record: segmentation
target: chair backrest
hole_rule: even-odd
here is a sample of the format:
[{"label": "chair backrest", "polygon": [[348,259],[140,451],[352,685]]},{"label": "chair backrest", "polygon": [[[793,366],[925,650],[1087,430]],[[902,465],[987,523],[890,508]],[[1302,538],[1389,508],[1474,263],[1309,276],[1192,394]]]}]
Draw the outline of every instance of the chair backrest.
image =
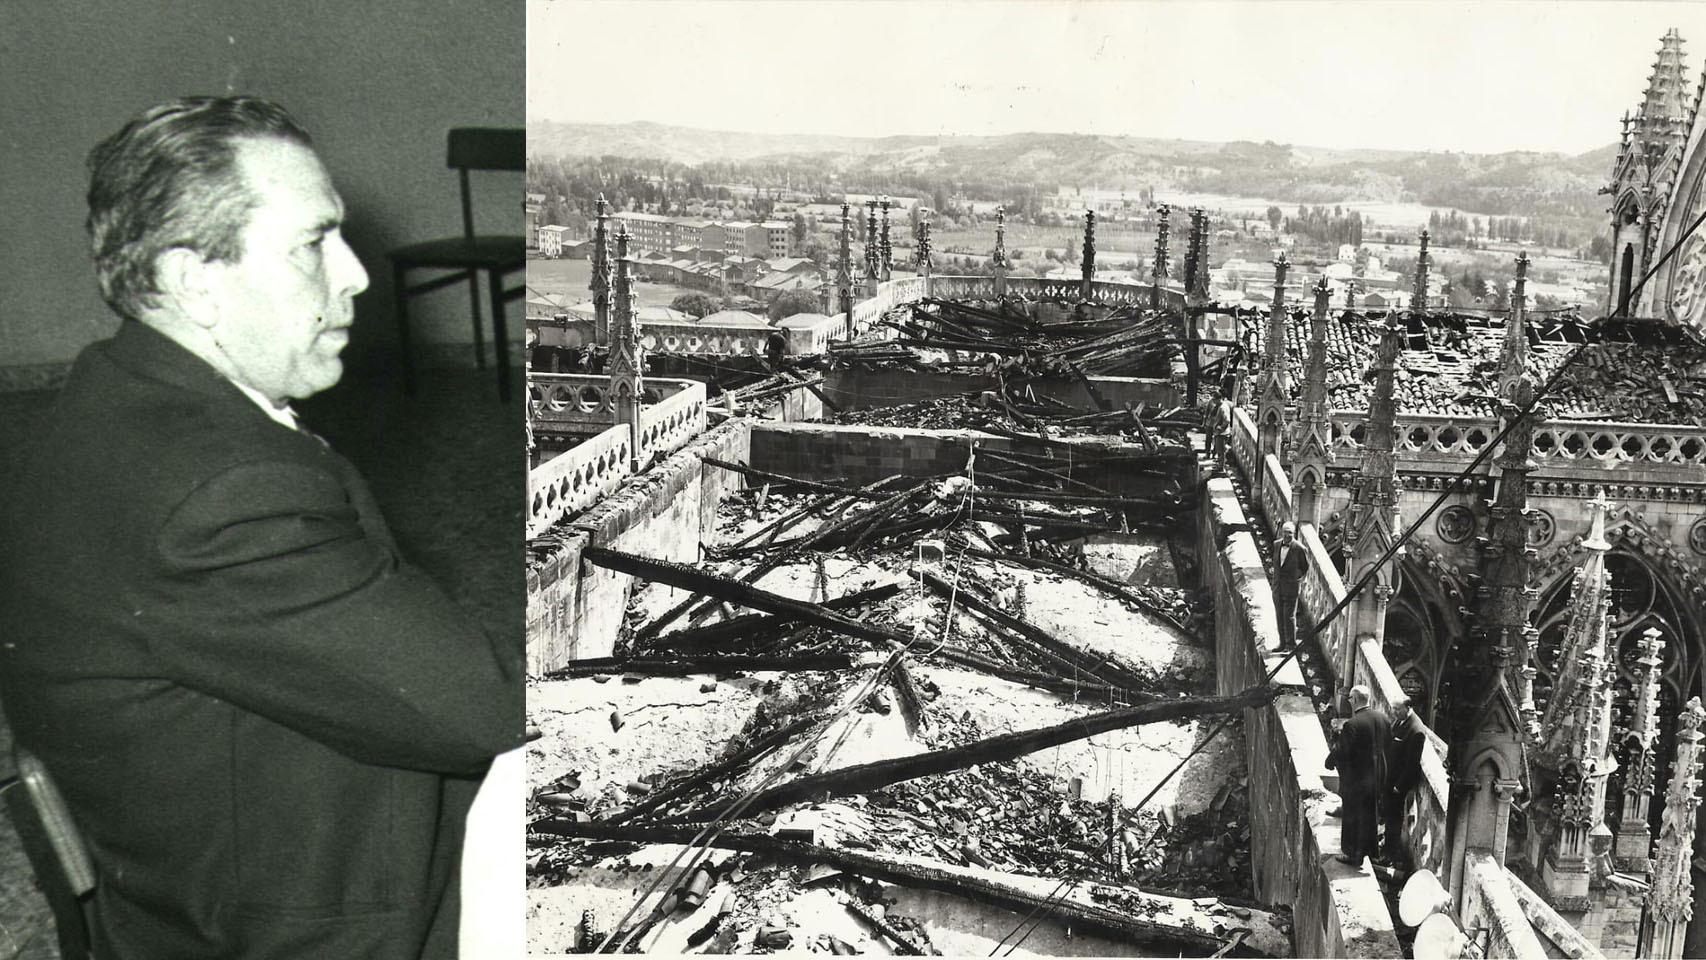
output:
[{"label": "chair backrest", "polygon": [[92,891],[97,883],[93,862],[62,795],[43,764],[26,750],[18,749],[14,752],[18,775],[42,825],[68,886],[76,896],[82,896]]},{"label": "chair backrest", "polygon": [[59,789],[39,759],[21,748],[15,748],[14,754],[21,790],[11,808],[19,835],[38,877],[39,885],[55,917],[61,955],[69,960],[92,957],[89,916],[91,896],[98,881],[93,861]]},{"label": "chair backrest", "polygon": [[459,176],[465,239],[472,239],[474,235],[469,176],[471,170],[494,171],[521,171],[525,169],[525,129],[519,128],[464,127],[450,129],[448,136],[448,166],[458,170]]}]

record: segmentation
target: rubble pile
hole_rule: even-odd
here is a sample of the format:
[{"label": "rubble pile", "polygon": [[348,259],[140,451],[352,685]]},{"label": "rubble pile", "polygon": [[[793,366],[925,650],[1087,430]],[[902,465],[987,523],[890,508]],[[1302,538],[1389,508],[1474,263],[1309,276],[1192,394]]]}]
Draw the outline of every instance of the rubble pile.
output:
[{"label": "rubble pile", "polygon": [[830,423],[934,429],[976,429],[1007,434],[1032,434],[1049,439],[1100,437],[1182,450],[1188,449],[1187,431],[1201,427],[1201,412],[1182,407],[1152,412],[1137,408],[1087,414],[1060,404],[1051,406],[1023,396],[1010,387],[1006,392],[986,391],[883,406],[840,411],[828,418]]},{"label": "rubble pile", "polygon": [[878,324],[894,334],[892,339],[866,339],[829,346],[831,364],[856,362],[916,369],[962,368],[1002,373],[1010,378],[1100,376],[1165,377],[1179,353],[1174,316],[1131,306],[1116,307],[1101,318],[1043,322],[1015,304],[1000,304],[996,310],[954,301],[924,300],[890,309]]},{"label": "rubble pile", "polygon": [[[1529,320],[1527,373],[1536,386],[1546,382],[1575,350],[1582,353],[1541,405],[1542,414],[1552,418],[1647,423],[1706,424],[1706,344],[1686,332],[1615,323],[1587,324],[1570,315]],[[1401,413],[1492,418],[1497,412],[1497,378],[1505,331],[1502,320],[1433,313],[1425,317],[1404,316],[1408,334],[1395,379],[1395,396]],[[1331,407],[1346,411],[1365,411],[1371,383],[1365,376],[1385,316],[1333,312],[1328,321],[1328,388]],[[1297,310],[1288,316],[1287,349],[1295,384],[1300,384],[1309,342],[1309,313]],[[1245,347],[1260,357],[1263,329],[1258,317],[1244,328]]]},{"label": "rubble pile", "polygon": [[862,835],[844,831],[839,841],[846,846],[935,857],[950,863],[1039,875],[1069,873],[1091,882],[1134,883],[1143,889],[1193,896],[1250,897],[1248,793],[1244,780],[1224,784],[1207,810],[1180,817],[1163,809],[1119,810],[1117,824],[1107,804],[1074,797],[1074,783],[1047,776],[1014,762],[1001,762],[894,785],[868,795],[869,830]]},{"label": "rubble pile", "polygon": [[[1168,546],[1182,503],[1165,435],[1152,448],[1028,441],[977,453],[968,476],[888,478],[872,485],[780,475],[706,458],[706,467],[745,473],[746,490],[723,499],[714,545],[697,564],[675,564],[588,546],[581,560],[637,578],[615,657],[579,662],[558,674],[586,687],[572,702],[600,704],[543,718],[551,726],[608,724],[618,738],[673,711],[695,711],[675,728],[714,731],[704,744],[677,743],[662,762],[623,768],[637,741],[558,755],[548,779],[532,785],[529,883],[551,907],[557,937],[586,909],[592,932],[571,937],[578,949],[593,949],[678,851],[711,822],[721,823],[707,869],[664,880],[657,896],[621,928],[629,949],[712,952],[932,953],[932,912],[903,917],[880,882],[950,893],[962,909],[1029,912],[1063,876],[1085,881],[1060,921],[1075,930],[1098,908],[1114,937],[1149,936],[1204,952],[1235,942],[1240,919],[1217,902],[1162,909],[1137,891],[1177,891],[1186,898],[1249,897],[1247,798],[1234,765],[1201,758],[1143,810],[1086,790],[1130,791],[1151,759],[1184,758],[1198,732],[1199,691],[1213,687],[1202,657],[1213,624],[1204,598],[1175,584]],[[599,703],[600,691],[644,698],[646,718]],[[1094,767],[1096,750],[1133,758],[1131,767]],[[851,701],[879,663],[889,664],[871,695]],[[745,815],[718,820],[736,799],[751,803]],[[1128,533],[1149,517],[1168,533]],[[807,664],[830,654],[844,658],[835,670]],[[1239,708],[1219,708],[1237,737]],[[1118,746],[1083,742],[1119,730]],[[1117,475],[1122,494],[1096,486]],[[918,646],[890,663],[897,645]]]},{"label": "rubble pile", "polygon": [[1661,350],[1633,343],[1603,343],[1586,346],[1580,359],[1561,380],[1548,404],[1554,416],[1573,419],[1706,425],[1706,345],[1689,341]]}]

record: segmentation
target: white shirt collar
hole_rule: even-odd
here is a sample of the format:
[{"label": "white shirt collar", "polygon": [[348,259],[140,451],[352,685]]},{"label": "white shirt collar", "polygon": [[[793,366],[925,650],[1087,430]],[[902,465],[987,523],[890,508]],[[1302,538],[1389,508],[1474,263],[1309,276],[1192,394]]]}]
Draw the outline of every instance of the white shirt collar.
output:
[{"label": "white shirt collar", "polygon": [[292,408],[288,404],[276,405],[263,394],[244,384],[233,379],[229,381],[235,386],[273,420],[288,429],[295,431],[300,429],[300,422]]}]

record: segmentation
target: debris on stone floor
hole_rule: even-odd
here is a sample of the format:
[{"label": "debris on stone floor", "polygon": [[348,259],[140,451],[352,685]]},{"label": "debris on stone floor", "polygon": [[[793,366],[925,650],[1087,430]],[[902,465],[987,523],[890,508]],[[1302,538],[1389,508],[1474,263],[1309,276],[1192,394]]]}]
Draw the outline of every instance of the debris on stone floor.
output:
[{"label": "debris on stone floor", "polygon": [[[558,931],[558,947],[589,950],[561,932],[578,926],[585,903],[615,900],[623,907],[598,921],[606,932],[667,862],[658,856],[687,839],[712,812],[769,784],[809,783],[809,778],[1078,721],[1146,698],[1212,693],[1212,605],[1179,586],[1174,562],[1192,547],[1169,545],[1171,531],[1121,524],[1117,507],[1046,500],[1002,501],[984,485],[963,483],[943,500],[941,480],[922,478],[859,486],[842,481],[749,476],[747,490],[725,498],[708,559],[696,566],[642,571],[631,596],[616,656],[537,683],[529,716],[547,734],[530,747],[530,878],[538,928]],[[1133,804],[1183,758],[1218,717],[1142,725],[1054,746],[1036,753],[907,777],[833,798],[735,818],[723,836],[792,837],[815,848],[885,858],[924,858],[932,870],[985,871],[1018,882],[1082,874],[1088,891],[1107,885],[1188,902],[1215,895],[1239,903],[1249,894],[1247,801],[1237,723],[1131,817],[1111,818],[1111,803]],[[909,948],[843,907],[847,924],[824,927],[822,899],[838,881],[863,884],[856,871],[818,861],[789,865],[752,855],[740,859],[742,882],[718,874],[703,904],[639,937],[648,951],[664,943],[692,952],[902,952]],[[1021,446],[990,472],[1035,480],[1033,493],[1109,500],[1094,474],[1036,444],[1029,460]],[[538,829],[543,823],[693,831],[679,841],[570,840]],[[923,952],[941,949],[933,939],[967,935],[934,915],[888,916],[883,921]],[[849,702],[897,645],[929,641],[858,703]],[[942,902],[954,910],[1006,915],[958,894]],[[1084,893],[1079,909],[1130,913],[1132,904],[1109,900],[1100,908]],[[823,664],[806,658],[842,657],[834,669],[787,669],[777,663]],[[1013,502],[1012,509],[957,511],[951,504]],[[616,718],[588,742],[584,725],[593,717]],[[1264,952],[1241,940],[1237,952]]]}]

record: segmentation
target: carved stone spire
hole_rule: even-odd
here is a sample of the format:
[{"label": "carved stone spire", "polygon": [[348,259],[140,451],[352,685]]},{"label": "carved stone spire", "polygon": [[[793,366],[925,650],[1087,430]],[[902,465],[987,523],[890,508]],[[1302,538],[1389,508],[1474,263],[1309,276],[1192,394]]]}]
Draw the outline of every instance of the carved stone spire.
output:
[{"label": "carved stone spire", "polygon": [[1671,28],[1663,38],[1643,98],[1642,106],[1636,121],[1636,134],[1643,150],[1661,155],[1687,137],[1686,121],[1690,110],[1690,82],[1685,69],[1684,41],[1677,29]]},{"label": "carved stone spire", "polygon": [[1625,740],[1628,760],[1614,852],[1615,862],[1621,871],[1639,875],[1646,874],[1651,867],[1650,803],[1655,781],[1655,758],[1653,750],[1659,701],[1659,680],[1662,661],[1663,639],[1659,628],[1648,627],[1639,642],[1639,669],[1636,673],[1632,714]]},{"label": "carved stone spire", "polygon": [[1603,558],[1609,547],[1604,535],[1605,515],[1610,506],[1601,495],[1589,504],[1593,523],[1582,545],[1589,553],[1572,586],[1570,618],[1558,659],[1558,676],[1541,725],[1540,762],[1555,772],[1555,800],[1541,874],[1553,904],[1569,910],[1577,903],[1585,907],[1592,875],[1590,837],[1603,829],[1607,779],[1617,764],[1610,749],[1610,690],[1612,665],[1607,645],[1607,621],[1610,606],[1608,577]]},{"label": "carved stone spire", "polygon": [[994,272],[995,295],[998,300],[1005,296],[1007,271],[1009,266],[1005,243],[1005,214],[1003,205],[996,208],[995,244],[991,258],[991,266]]},{"label": "carved stone spire", "polygon": [[1605,556],[1610,546],[1605,537],[1606,514],[1612,505],[1601,494],[1588,503],[1590,518],[1589,534],[1581,543],[1586,558],[1577,570],[1571,588],[1568,626],[1560,648],[1557,674],[1539,731],[1544,755],[1561,758],[1567,751],[1569,742],[1578,732],[1571,721],[1593,683],[1593,677],[1582,664],[1588,655],[1603,656],[1605,649],[1605,618],[1610,602]]},{"label": "carved stone spire", "polygon": [[1675,763],[1665,799],[1650,891],[1647,898],[1648,920],[1643,932],[1641,956],[1655,958],[1682,958],[1686,930],[1693,911],[1692,865],[1695,827],[1697,818],[1702,733],[1700,728],[1706,716],[1699,697],[1692,697],[1681,713],[1677,735]]},{"label": "carved stone spire", "polygon": [[851,251],[851,225],[849,204],[844,200],[841,205],[841,224],[836,281],[839,312],[843,314],[846,327],[845,336],[850,339],[853,334],[851,323],[853,300],[852,289],[853,285]]},{"label": "carved stone spire", "polygon": [[1624,139],[1609,184],[1601,192],[1612,194],[1612,256],[1608,310],[1614,315],[1663,316],[1674,320],[1668,274],[1661,273],[1637,294],[1632,285],[1645,275],[1663,248],[1659,237],[1680,232],[1682,225],[1665,223],[1691,127],[1690,84],[1684,68],[1682,36],[1673,28],[1664,35],[1638,113],[1626,122]]},{"label": "carved stone spire", "polygon": [[[1481,543],[1474,608],[1470,613],[1469,644],[1444,679],[1445,706],[1435,714],[1447,727],[1454,789],[1449,816],[1453,850],[1483,850],[1502,862],[1505,856],[1511,801],[1522,782],[1524,743],[1531,740],[1532,695],[1521,693],[1531,675],[1536,635],[1528,620],[1535,596],[1527,577],[1536,552],[1530,546],[1526,478],[1535,467],[1530,458],[1534,429],[1534,415],[1518,416],[1535,395],[1532,383],[1524,375],[1502,404],[1501,415],[1506,422],[1516,420],[1497,459],[1497,491],[1487,510],[1487,532]],[[1463,888],[1462,859],[1450,862],[1452,894],[1460,898]]]},{"label": "carved stone spire", "polygon": [[931,222],[929,215],[925,214],[919,219],[916,241],[916,252],[915,259],[917,268],[923,279],[925,299],[933,296],[932,266],[933,266],[930,233]]},{"label": "carved stone spire", "polygon": [[876,296],[877,286],[880,281],[880,269],[879,262],[880,256],[877,221],[877,202],[875,198],[867,201],[866,237],[864,250],[865,264],[865,293],[868,298]]},{"label": "carved stone spire", "polygon": [[1193,207],[1190,212],[1191,222],[1185,265],[1185,282],[1188,301],[1203,303],[1209,299],[1208,226],[1208,217],[1203,207]]},{"label": "carved stone spire", "polygon": [[1294,428],[1290,454],[1286,459],[1291,469],[1290,476],[1298,521],[1319,527],[1327,466],[1336,459],[1330,443],[1330,414],[1327,385],[1327,336],[1330,288],[1323,277],[1314,287],[1314,301],[1305,376],[1301,391],[1299,417]]},{"label": "carved stone spire", "polygon": [[[1345,540],[1348,556],[1347,583],[1359,581],[1397,537],[1397,489],[1394,448],[1396,427],[1395,373],[1406,330],[1391,314],[1381,327],[1373,365],[1374,388],[1370,397],[1363,444],[1363,457],[1358,477],[1354,482]],[[1386,608],[1397,587],[1397,555],[1381,566],[1372,583],[1355,597],[1349,614],[1353,638],[1373,637],[1377,643],[1383,640]],[[1341,670],[1341,678],[1354,677],[1355,669]],[[1347,659],[1356,655],[1352,648]]]},{"label": "carved stone spire", "polygon": [[1430,255],[1428,251],[1429,231],[1424,227],[1420,233],[1418,255],[1411,293],[1410,310],[1416,314],[1426,313],[1428,309],[1428,277],[1430,262]]},{"label": "carved stone spire", "polygon": [[1516,276],[1510,300],[1510,311],[1507,321],[1499,368],[1498,392],[1501,397],[1508,397],[1513,389],[1515,382],[1526,369],[1529,356],[1529,347],[1526,329],[1526,291],[1527,273],[1530,263],[1525,251],[1520,251],[1516,261]]},{"label": "carved stone spire", "polygon": [[643,348],[640,341],[640,325],[635,313],[628,255],[629,238],[625,226],[617,233],[614,287],[614,316],[610,360],[610,390],[616,423],[625,423],[629,426],[631,467],[637,471],[644,459],[641,443],[641,411],[643,392]]},{"label": "carved stone spire", "polygon": [[1095,210],[1086,208],[1085,215],[1081,267],[1080,301],[1089,301],[1092,297],[1095,266]]},{"label": "carved stone spire", "polygon": [[883,282],[891,280],[892,250],[890,238],[890,199],[885,196],[880,199],[881,214],[879,247],[880,263],[880,277]]},{"label": "carved stone spire", "polygon": [[1160,309],[1161,305],[1163,288],[1167,278],[1169,221],[1170,207],[1164,203],[1158,206],[1159,213],[1152,274],[1151,309]]},{"label": "carved stone spire", "polygon": [[1286,423],[1286,408],[1289,397],[1289,366],[1285,345],[1285,338],[1288,316],[1285,301],[1285,284],[1289,261],[1282,250],[1273,261],[1275,272],[1274,295],[1266,329],[1263,368],[1257,394],[1258,455],[1263,458],[1261,470],[1266,471],[1266,454],[1279,454]]},{"label": "carved stone spire", "polygon": [[596,215],[592,253],[590,288],[592,293],[595,317],[594,342],[600,344],[609,345],[611,341],[611,305],[610,301],[611,275],[610,235],[607,226],[609,218],[608,206],[601,192],[595,202]]}]

